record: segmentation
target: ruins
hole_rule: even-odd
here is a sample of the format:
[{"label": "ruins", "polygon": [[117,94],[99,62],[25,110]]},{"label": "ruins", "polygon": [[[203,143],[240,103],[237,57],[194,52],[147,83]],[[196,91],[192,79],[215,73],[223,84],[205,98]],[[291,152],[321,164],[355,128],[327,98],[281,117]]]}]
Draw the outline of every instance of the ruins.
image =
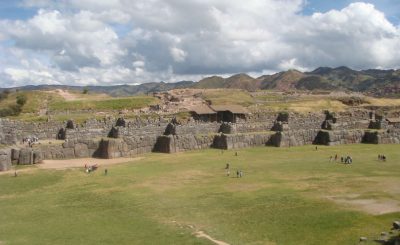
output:
[{"label": "ruins", "polygon": [[[126,157],[151,152],[173,153],[191,150],[212,148],[223,149],[234,149],[258,146],[288,147],[314,144],[319,145],[332,145],[362,143],[377,144],[400,143],[400,122],[398,113],[376,112],[376,108],[353,109],[349,111],[334,113],[327,111],[302,114],[291,112],[275,112],[261,111],[251,113],[241,106],[216,106],[196,105],[192,111],[192,119],[183,122],[163,118],[145,119],[105,118],[101,120],[91,119],[79,125],[71,120],[64,122],[50,122],[30,123],[7,119],[0,119],[0,142],[3,146],[0,150],[0,171],[9,170],[12,164],[35,164],[40,162],[44,159],[65,159],[90,157],[103,158],[111,158]],[[21,143],[23,138],[37,137],[40,141],[30,147]]]}]

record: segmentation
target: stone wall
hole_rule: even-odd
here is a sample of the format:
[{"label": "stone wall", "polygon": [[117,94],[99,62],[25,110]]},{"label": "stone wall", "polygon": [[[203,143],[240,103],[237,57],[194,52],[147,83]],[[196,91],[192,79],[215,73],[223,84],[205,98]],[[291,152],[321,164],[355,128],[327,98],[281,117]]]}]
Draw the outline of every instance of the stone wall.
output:
[{"label": "stone wall", "polygon": [[333,131],[319,131],[314,141],[314,144],[327,145],[333,146],[331,145],[349,144],[362,143],[363,141],[364,134],[364,130],[335,130]]},{"label": "stone wall", "polygon": [[213,148],[222,149],[236,149],[249,147],[260,146],[265,146],[270,140],[274,133],[270,132],[272,133],[256,134],[224,134],[216,135],[214,138],[212,146]]},{"label": "stone wall", "polygon": [[[377,115],[373,112],[361,109],[347,112],[335,113],[326,112],[302,114],[294,113],[260,112],[247,115],[247,122],[231,123],[206,123],[191,121],[181,124],[173,120],[169,122],[163,118],[149,119],[133,119],[129,120],[108,118],[101,120],[89,120],[81,124],[76,124],[72,121],[60,123],[55,122],[37,123],[30,123],[0,119],[0,144],[13,145],[11,152],[3,149],[0,153],[0,169],[9,169],[10,162],[16,164],[34,164],[39,162],[43,159],[63,159],[93,157],[106,158],[126,157],[154,151],[169,153],[208,148],[231,149],[266,145],[270,146],[287,147],[314,144],[333,145],[359,143],[400,143],[400,129],[388,124],[384,117]],[[20,149],[14,145],[24,138],[34,136],[42,140],[65,139],[57,143],[34,145],[33,149]],[[380,129],[375,131],[367,128]]]},{"label": "stone wall", "polygon": [[187,134],[182,136],[180,135],[167,135],[159,136],[156,143],[154,147],[154,151],[157,152],[169,153],[173,153],[191,150],[206,149],[210,148],[213,145],[214,135],[195,135]]},{"label": "stone wall", "polygon": [[289,130],[291,131],[283,132],[278,132],[275,134],[273,136],[270,140],[267,145],[269,145],[279,147],[287,147],[300,146],[304,145],[313,144],[314,141],[317,135],[319,130],[299,130],[295,131],[293,130]]}]

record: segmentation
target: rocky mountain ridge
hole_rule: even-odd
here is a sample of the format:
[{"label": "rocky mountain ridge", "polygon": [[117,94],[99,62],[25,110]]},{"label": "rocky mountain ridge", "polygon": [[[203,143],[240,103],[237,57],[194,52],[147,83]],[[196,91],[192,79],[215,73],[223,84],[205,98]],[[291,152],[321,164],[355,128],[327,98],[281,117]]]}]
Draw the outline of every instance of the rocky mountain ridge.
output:
[{"label": "rocky mountain ridge", "polygon": [[226,78],[215,76],[205,78],[197,82],[189,81],[182,81],[175,83],[155,82],[136,85],[96,86],[89,86],[85,87],[61,85],[47,85],[16,87],[11,89],[28,90],[39,90],[60,89],[81,90],[86,87],[89,91],[105,93],[115,97],[157,92],[180,88],[201,88],[205,89],[216,88],[223,88],[242,89],[250,91],[263,90],[265,89],[283,91],[303,90],[310,91],[332,91],[332,90],[360,92],[378,96],[396,96],[400,95],[400,70],[385,70],[371,69],[358,71],[342,66],[336,68],[324,67],[320,67],[310,72],[302,72],[295,70],[290,70],[270,75],[265,75],[255,78],[243,73]]}]

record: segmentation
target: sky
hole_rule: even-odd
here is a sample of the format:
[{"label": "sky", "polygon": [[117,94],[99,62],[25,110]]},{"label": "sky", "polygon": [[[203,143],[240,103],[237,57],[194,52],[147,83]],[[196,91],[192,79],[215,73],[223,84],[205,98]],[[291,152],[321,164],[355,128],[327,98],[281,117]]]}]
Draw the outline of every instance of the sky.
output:
[{"label": "sky", "polygon": [[192,80],[196,81],[211,75],[227,76],[238,73],[246,73],[255,76],[291,69],[310,71],[321,66],[347,66],[357,70],[374,68],[385,69],[400,69],[400,0],[367,0],[361,1],[339,0],[125,0],[0,0],[0,87],[46,84],[91,85],[139,84],[148,82]]}]

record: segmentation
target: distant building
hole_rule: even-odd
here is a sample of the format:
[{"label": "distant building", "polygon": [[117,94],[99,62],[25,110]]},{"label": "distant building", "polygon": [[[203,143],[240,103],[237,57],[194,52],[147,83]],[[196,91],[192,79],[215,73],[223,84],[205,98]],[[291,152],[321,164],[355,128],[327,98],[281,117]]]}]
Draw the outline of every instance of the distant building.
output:
[{"label": "distant building", "polygon": [[217,112],[216,112],[213,110],[207,105],[201,105],[203,106],[198,106],[192,107],[189,111],[192,117],[197,121],[209,122],[213,122],[217,121]]},{"label": "distant building", "polygon": [[386,120],[388,123],[388,125],[393,125],[395,127],[400,127],[400,118],[386,118]]},{"label": "distant building", "polygon": [[248,110],[245,108],[239,105],[217,105],[219,106],[211,105],[213,106],[209,106],[217,113],[217,122],[228,122],[235,123],[241,121],[245,121],[246,119],[246,115],[249,114]]},{"label": "distant building", "polygon": [[246,115],[249,114],[247,109],[239,105],[217,105],[219,106],[211,105],[212,106],[204,105],[192,107],[189,111],[194,119],[198,121],[209,122],[228,122],[235,123],[241,121],[246,121]]}]

